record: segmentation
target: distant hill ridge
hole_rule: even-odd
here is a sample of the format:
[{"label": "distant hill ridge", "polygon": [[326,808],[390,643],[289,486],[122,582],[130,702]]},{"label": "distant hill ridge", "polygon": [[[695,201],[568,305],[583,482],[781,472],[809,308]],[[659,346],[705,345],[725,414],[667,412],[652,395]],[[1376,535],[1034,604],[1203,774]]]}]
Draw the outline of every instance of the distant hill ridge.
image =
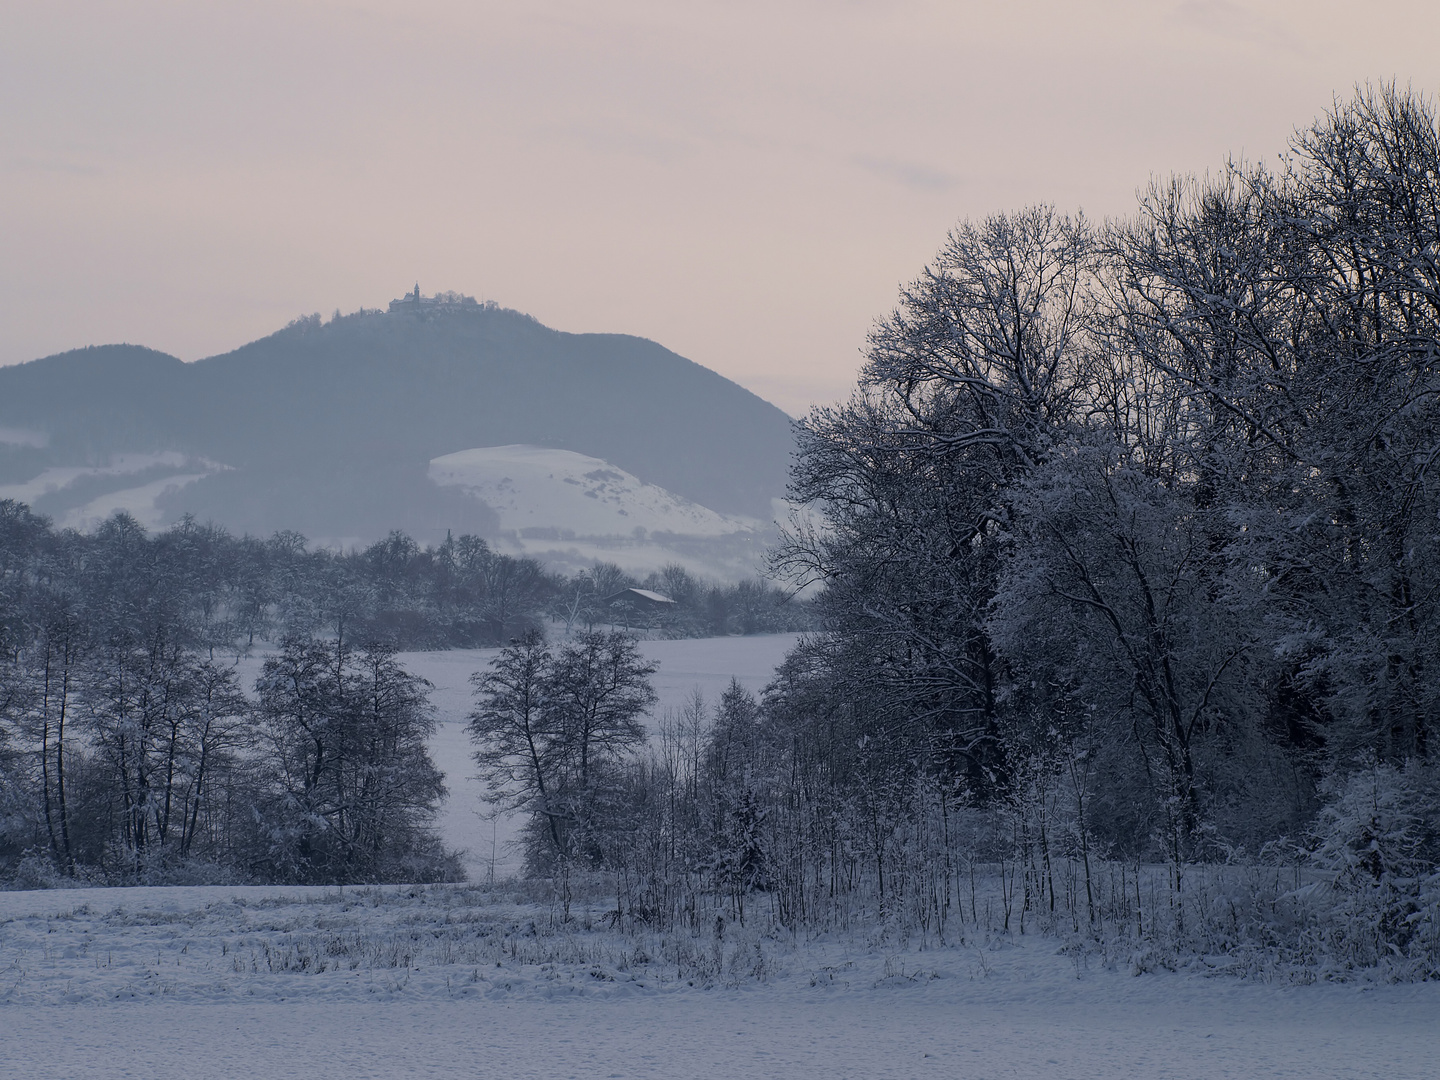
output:
[{"label": "distant hill ridge", "polygon": [[[159,496],[157,513],[167,521],[186,513],[255,534],[293,528],[315,537],[369,539],[399,527],[425,540],[450,530],[495,531],[498,518],[470,493],[432,483],[426,475],[431,459],[475,448],[523,444],[569,451],[610,462],[636,477],[722,514],[769,522],[772,499],[783,495],[793,439],[788,416],[750,391],[646,339],[621,334],[573,334],[553,330],[524,314],[450,294],[421,298],[417,290],[385,311],[367,310],[325,321],[311,316],[232,352],[188,364],[166,354],[130,344],[79,349],[0,370],[0,491],[45,491],[47,474],[69,480],[35,501],[37,510],[61,516],[80,492],[90,498],[141,479],[161,483],[166,466],[187,479]],[[95,467],[76,479],[77,466]]]}]

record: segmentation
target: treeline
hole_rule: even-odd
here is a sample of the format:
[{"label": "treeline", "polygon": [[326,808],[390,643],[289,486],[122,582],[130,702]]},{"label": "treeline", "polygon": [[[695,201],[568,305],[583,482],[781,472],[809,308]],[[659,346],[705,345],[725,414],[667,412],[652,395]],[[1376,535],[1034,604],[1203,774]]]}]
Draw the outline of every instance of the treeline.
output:
[{"label": "treeline", "polygon": [[[713,586],[673,566],[639,583],[603,563],[571,579],[548,573],[538,562],[493,553],[481,539],[465,536],[425,550],[400,533],[352,554],[311,549],[294,533],[259,541],[188,521],[153,535],[120,513],[89,534],[59,529],[15,502],[0,502],[0,875],[12,871],[27,854],[49,873],[107,880],[180,880],[190,876],[266,881],[432,880],[459,873],[430,827],[444,787],[424,748],[433,725],[424,683],[405,672],[393,655],[403,648],[493,644],[558,618],[577,636],[601,622],[628,619],[654,633],[679,635],[788,628],[806,609],[763,585]],[[604,602],[628,586],[646,584],[674,592],[676,603],[658,618]],[[259,681],[243,686],[236,664],[250,650],[267,657]]]},{"label": "treeline", "polygon": [[[1302,835],[1273,842],[1264,851],[1177,865],[1154,847],[1136,854],[1106,841],[1089,816],[1099,794],[1084,763],[1033,760],[1017,770],[1007,791],[986,798],[874,740],[874,731],[856,714],[826,709],[814,681],[818,656],[810,649],[797,650],[761,699],[734,683],[715,704],[697,698],[667,715],[647,744],[627,725],[623,708],[586,731],[575,710],[550,710],[550,692],[573,704],[563,685],[581,650],[569,642],[560,653],[533,641],[515,643],[477,683],[478,705],[471,722],[477,761],[497,797],[529,813],[524,842],[528,874],[554,882],[556,906],[569,915],[574,899],[603,904],[610,922],[627,929],[683,930],[721,951],[731,922],[762,932],[839,933],[924,946],[993,942],[997,936],[1038,932],[1059,937],[1082,971],[1089,959],[1142,972],[1179,966],[1265,978],[1347,978],[1380,968],[1389,979],[1440,978],[1440,898],[1436,897],[1433,821],[1415,812],[1440,800],[1434,770],[1370,761],[1325,787],[1321,809]],[[763,977],[764,956],[728,960]]]},{"label": "treeline", "polygon": [[[425,682],[405,672],[387,644],[291,632],[269,653],[249,696],[244,692],[222,606],[181,569],[201,559],[205,549],[187,529],[154,539],[126,518],[103,525],[90,549],[74,536],[60,553],[91,557],[44,565],[44,573],[6,561],[3,653],[0,657],[0,874],[33,883],[64,878],[107,882],[440,880],[458,877],[457,865],[434,835],[433,818],[445,788],[425,745],[435,726]],[[0,522],[10,532],[7,556],[24,549],[15,532],[39,542],[49,535],[46,525],[13,505],[0,504]]]},{"label": "treeline", "polygon": [[[367,547],[344,552],[310,547],[301,535],[286,531],[265,539],[232,535],[223,528],[188,519],[151,537],[123,512],[89,534],[60,528],[14,501],[0,501],[0,645],[14,654],[46,618],[41,609],[54,602],[94,614],[121,577],[173,598],[174,613],[195,639],[219,650],[242,650],[295,633],[341,635],[406,651],[495,646],[549,621],[563,623],[568,632],[615,624],[660,636],[695,637],[805,630],[813,620],[812,605],[761,580],[724,584],[700,579],[679,565],[668,565],[640,579],[604,562],[570,577],[548,571],[540,561],[497,553],[480,537],[463,535],[426,548],[399,531]],[[632,586],[658,592],[675,601],[656,610],[613,598]]]},{"label": "treeline", "polygon": [[[1110,894],[1138,910],[1143,866],[1165,867],[1149,927],[1176,936],[1207,929],[1196,948],[1280,941],[1282,888],[1246,909],[1218,865],[1289,864],[1317,907],[1289,924],[1359,963],[1389,958],[1440,974],[1440,782],[1433,762],[1440,706],[1440,134],[1424,100],[1400,91],[1364,92],[1298,134],[1279,171],[1233,163],[1215,177],[1157,184],[1142,199],[1135,218],[1098,227],[1043,207],[954,229],[940,255],[874,330],[859,387],[848,404],[818,409],[801,426],[793,495],[810,506],[815,526],[797,522],[773,557],[778,571],[822,585],[821,630],[791,656],[762,704],[730,694],[705,731],[679,731],[648,759],[616,774],[612,820],[624,821],[603,857],[574,850],[575,860],[623,875],[635,906],[679,917],[698,897],[761,896],[786,922],[824,921],[855,903],[938,921],[964,886],[955,868],[985,858],[1006,872],[1016,916],[1067,911],[1080,924],[1103,916],[1101,871],[1110,874]],[[1114,891],[1116,865],[1129,866],[1134,903]]]},{"label": "treeline", "polygon": [[1210,180],[1179,179],[1150,189],[1133,220],[1097,227],[1038,208],[957,228],[935,262],[873,333],[859,391],[846,406],[814,411],[803,425],[795,494],[818,507],[828,530],[792,533],[775,558],[787,571],[826,582],[821,608],[828,633],[814,655],[814,685],[830,708],[857,710],[878,739],[985,797],[1016,794],[1028,772],[1084,771],[1088,826],[1107,848],[1181,864],[1302,837],[1322,800],[1321,786],[1372,759],[1399,767],[1430,762],[1440,687],[1440,488],[1430,473],[1440,453],[1440,143],[1432,110],[1416,97],[1389,91],[1361,96],[1297,135],[1280,173],[1234,163]]}]

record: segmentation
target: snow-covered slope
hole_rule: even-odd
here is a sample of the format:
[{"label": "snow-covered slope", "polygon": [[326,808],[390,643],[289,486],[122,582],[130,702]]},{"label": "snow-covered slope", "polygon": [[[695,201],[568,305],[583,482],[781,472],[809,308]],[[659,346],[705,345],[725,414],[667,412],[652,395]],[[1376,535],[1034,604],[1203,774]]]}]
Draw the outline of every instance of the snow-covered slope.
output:
[{"label": "snow-covered slope", "polygon": [[499,513],[502,529],[535,536],[534,530],[554,531],[552,539],[635,536],[639,530],[697,537],[715,537],[754,530],[755,522],[726,516],[641,480],[604,460],[569,451],[520,444],[470,449],[431,459],[428,476],[438,485],[459,487],[471,492]]},{"label": "snow-covered slope", "polygon": [[617,564],[627,571],[642,575],[666,563],[677,563],[703,576],[735,581],[753,576],[773,535],[770,523],[715,511],[640,478],[604,460],[575,452],[525,444],[472,448],[430,460],[428,477],[440,490],[464,493],[483,503],[499,516],[499,533],[488,537],[499,551],[538,558],[555,570],[575,573],[598,560]]},{"label": "snow-covered slope", "polygon": [[147,528],[161,528],[169,519],[158,503],[162,497],[226,468],[214,462],[173,451],[154,453],[115,453],[100,465],[51,466],[24,482],[0,485],[0,499],[13,499],[53,516],[60,526],[91,530],[117,511],[128,512]]}]

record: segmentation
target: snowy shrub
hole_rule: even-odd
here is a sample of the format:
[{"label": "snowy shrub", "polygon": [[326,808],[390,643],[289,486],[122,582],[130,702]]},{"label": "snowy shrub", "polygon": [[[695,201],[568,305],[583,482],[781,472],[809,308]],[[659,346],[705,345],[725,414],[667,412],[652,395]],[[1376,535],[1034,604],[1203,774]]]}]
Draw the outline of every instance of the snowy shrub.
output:
[{"label": "snowy shrub", "polygon": [[1437,813],[1440,809],[1440,780],[1434,768],[1411,762],[1400,768],[1370,759],[1348,778],[1331,780],[1328,799],[1315,824],[1315,863],[1334,875],[1333,889],[1337,904],[1330,913],[1328,944],[1333,960],[1348,966],[1384,965],[1399,977],[1440,977],[1440,836],[1437,832]]},{"label": "snowy shrub", "polygon": [[3,887],[18,890],[28,890],[58,888],[74,884],[57,871],[52,861],[33,852],[27,852],[14,867],[10,875],[3,879]]}]

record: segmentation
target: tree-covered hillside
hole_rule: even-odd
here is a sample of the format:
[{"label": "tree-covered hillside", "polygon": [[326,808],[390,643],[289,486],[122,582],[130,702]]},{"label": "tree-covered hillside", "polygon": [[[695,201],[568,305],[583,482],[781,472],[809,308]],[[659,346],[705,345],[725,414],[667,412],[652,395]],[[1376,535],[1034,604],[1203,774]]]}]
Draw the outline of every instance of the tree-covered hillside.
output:
[{"label": "tree-covered hillside", "polygon": [[[365,310],[326,321],[310,316],[234,352],[189,364],[137,346],[87,348],[0,371],[0,485],[30,482],[48,469],[103,465],[115,455],[179,454],[168,467],[176,483],[157,498],[166,523],[187,513],[259,535],[287,528],[330,539],[369,542],[398,527],[434,543],[448,530],[487,533],[495,517],[470,495],[437,488],[425,475],[430,459],[470,448],[521,443],[582,452],[716,511],[771,521],[771,499],[783,495],[793,441],[788,417],[747,390],[649,341],[627,335],[558,333],[513,310],[456,301],[387,313]],[[133,471],[90,483],[118,491],[137,482]],[[167,475],[159,464],[144,463],[157,484]],[[29,501],[53,515],[66,507]]]}]

